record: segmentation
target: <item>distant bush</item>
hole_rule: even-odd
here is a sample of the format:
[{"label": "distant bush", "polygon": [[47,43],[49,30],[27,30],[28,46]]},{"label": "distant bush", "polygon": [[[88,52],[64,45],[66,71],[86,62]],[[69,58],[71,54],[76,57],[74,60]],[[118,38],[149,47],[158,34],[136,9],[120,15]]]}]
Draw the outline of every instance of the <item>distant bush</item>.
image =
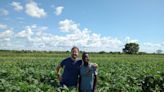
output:
[{"label": "distant bush", "polygon": [[138,52],[139,55],[148,54],[145,52]]},{"label": "distant bush", "polygon": [[99,54],[105,54],[107,52],[103,51],[100,51]]}]

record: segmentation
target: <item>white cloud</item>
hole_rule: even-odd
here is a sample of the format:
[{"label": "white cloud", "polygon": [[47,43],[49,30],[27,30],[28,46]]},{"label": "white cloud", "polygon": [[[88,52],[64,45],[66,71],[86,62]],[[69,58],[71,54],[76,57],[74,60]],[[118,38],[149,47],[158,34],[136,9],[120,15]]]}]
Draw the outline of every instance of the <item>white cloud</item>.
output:
[{"label": "white cloud", "polygon": [[9,12],[5,9],[0,9],[0,16],[5,16],[9,15]]},{"label": "white cloud", "polygon": [[37,24],[33,24],[32,26],[31,24],[31,28],[37,28]]},{"label": "white cloud", "polygon": [[0,29],[7,29],[8,28],[7,25],[1,24],[0,22]]},{"label": "white cloud", "polygon": [[28,26],[32,29],[30,30],[37,31],[44,31],[48,29],[48,26],[39,26],[36,24],[32,24],[34,25]]},{"label": "white cloud", "polygon": [[9,30],[5,30],[4,32],[0,32],[0,39],[7,39],[11,37],[13,37],[11,36],[15,33],[13,31]]},{"label": "white cloud", "polygon": [[36,2],[32,1],[30,3],[26,4],[25,9],[26,7],[26,13],[30,16],[38,18],[45,17],[47,15],[45,11],[43,11],[45,10],[39,7],[38,6]]},{"label": "white cloud", "polygon": [[74,23],[74,21],[66,19],[64,20],[59,22],[59,27],[60,31],[65,32],[71,32],[75,33],[80,32],[79,25],[79,24]]},{"label": "white cloud", "polygon": [[132,39],[129,37],[125,37],[125,42],[128,43],[138,43],[140,42],[136,39]]},{"label": "white cloud", "polygon": [[20,11],[23,10],[23,6],[19,3],[21,2],[12,2],[11,4],[14,8],[16,11]]},{"label": "white cloud", "polygon": [[[93,48],[89,50],[94,50],[94,49],[98,51],[104,50],[108,51],[112,50],[119,51],[120,46],[122,46],[122,42],[116,38],[108,37],[103,37],[99,34],[91,32],[91,31],[86,28],[82,29],[80,29],[80,25],[71,20],[66,19],[64,20],[59,22],[59,27],[60,31],[65,32],[67,32],[68,33],[65,38],[70,42],[66,44],[70,44],[71,46],[75,45],[86,48]],[[66,42],[65,40],[64,42]]]},{"label": "white cloud", "polygon": [[[104,50],[111,51],[119,51],[119,48],[121,44],[121,41],[116,38],[108,37],[103,37],[99,34],[94,33],[88,29],[86,28],[81,29],[79,24],[78,24],[71,20],[64,20],[59,22],[59,27],[61,32],[66,32],[67,30],[67,34],[63,36],[55,35],[48,33],[47,34],[44,30],[48,28],[49,27],[44,26],[40,26],[40,27],[35,24],[30,26],[26,26],[24,30],[14,34],[12,41],[13,40],[14,43],[11,43],[10,47],[11,49],[11,45],[16,49],[20,48],[24,49],[37,50],[68,50],[73,46],[75,45],[81,48],[81,50],[85,50],[88,49],[88,51],[100,51]],[[20,45],[21,44],[23,45]]]},{"label": "white cloud", "polygon": [[0,25],[0,29],[4,31],[2,32],[0,32],[0,41],[9,41],[12,37],[14,35],[14,31],[10,30],[12,29],[7,26],[9,25],[1,24]]},{"label": "white cloud", "polygon": [[144,44],[140,44],[140,49],[141,47],[140,51],[151,53],[156,53],[156,50],[160,50],[159,49],[163,51],[164,53],[164,42],[160,43],[155,43],[147,42],[142,43]]},{"label": "white cloud", "polygon": [[55,8],[55,13],[57,16],[61,15],[62,12],[64,8],[63,6],[59,6]]},{"label": "white cloud", "polygon": [[[6,30],[2,32],[0,32],[0,49],[8,49],[12,48],[12,41],[11,41],[14,35],[14,32],[11,30]],[[13,47],[14,47],[14,46],[13,45]]]},{"label": "white cloud", "polygon": [[17,37],[21,37],[28,38],[29,39],[33,34],[33,33],[30,27],[28,26],[24,28],[26,29],[22,31],[17,34]]},{"label": "white cloud", "polygon": [[[48,34],[45,30],[49,29],[48,28],[47,26],[39,26],[35,24],[28,26],[25,27],[24,30],[18,32],[14,32],[10,30],[7,30],[10,29],[5,27],[8,25],[6,25],[3,27],[5,25],[3,24],[2,28],[5,28],[5,31],[0,33],[0,49],[15,49],[22,50],[20,49],[31,50],[71,50],[69,49],[73,46],[77,46],[81,49],[79,50],[92,51],[122,51],[122,49],[127,42],[135,42],[139,43],[140,42],[136,39],[133,39],[129,37],[124,37],[126,38],[122,39],[121,40],[115,37],[105,36],[100,35],[102,34],[95,33],[87,28],[80,28],[80,24],[76,23],[72,20],[71,20],[65,19],[67,20],[60,21],[59,24],[59,29],[61,32],[65,32],[65,35],[57,35],[49,33]],[[164,42],[162,43],[156,43],[146,42],[148,43],[143,43],[139,44],[140,46],[140,51],[151,52],[156,52],[157,49],[160,49],[164,51]]]}]

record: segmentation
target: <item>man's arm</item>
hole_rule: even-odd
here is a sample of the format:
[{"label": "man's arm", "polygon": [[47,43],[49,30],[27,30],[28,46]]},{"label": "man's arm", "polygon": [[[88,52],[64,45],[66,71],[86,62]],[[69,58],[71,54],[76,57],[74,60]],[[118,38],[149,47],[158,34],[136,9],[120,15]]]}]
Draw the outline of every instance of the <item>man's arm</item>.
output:
[{"label": "man's arm", "polygon": [[56,68],[56,74],[59,81],[61,81],[60,69],[62,68],[61,65],[58,65]]},{"label": "man's arm", "polygon": [[96,92],[97,78],[98,72],[97,66],[98,67],[97,63],[95,66],[94,64],[94,71],[95,69],[94,74],[94,79],[93,88],[93,92]]},{"label": "man's arm", "polygon": [[79,92],[80,92],[81,84],[81,76],[79,76],[78,83],[78,88]]},{"label": "man's arm", "polygon": [[93,88],[93,92],[96,92],[96,88],[97,80],[97,75],[94,75],[94,79]]}]

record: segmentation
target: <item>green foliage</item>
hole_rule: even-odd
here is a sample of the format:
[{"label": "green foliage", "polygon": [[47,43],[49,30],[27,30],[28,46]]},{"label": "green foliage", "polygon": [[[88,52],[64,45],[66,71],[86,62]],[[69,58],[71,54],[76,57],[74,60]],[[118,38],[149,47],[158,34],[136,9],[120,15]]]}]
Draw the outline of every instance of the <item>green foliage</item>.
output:
[{"label": "green foliage", "polygon": [[136,54],[138,52],[139,48],[139,44],[135,43],[127,43],[125,46],[125,48],[123,48],[123,52],[129,54]]},{"label": "green foliage", "polygon": [[[139,55],[117,54],[100,54],[90,53],[90,60],[93,62],[98,64],[98,77],[97,92],[159,92],[164,90],[164,55]],[[5,52],[1,53],[0,51],[0,92],[60,92],[62,89],[62,92],[75,92],[78,90],[74,88],[60,87],[59,86],[59,82],[56,77],[55,74],[54,69],[61,60],[68,56],[69,56],[70,53],[47,53],[49,52],[41,53],[36,52],[34,53],[21,53]]]},{"label": "green foliage", "polygon": [[105,54],[107,52],[103,51],[100,51],[99,54]]}]

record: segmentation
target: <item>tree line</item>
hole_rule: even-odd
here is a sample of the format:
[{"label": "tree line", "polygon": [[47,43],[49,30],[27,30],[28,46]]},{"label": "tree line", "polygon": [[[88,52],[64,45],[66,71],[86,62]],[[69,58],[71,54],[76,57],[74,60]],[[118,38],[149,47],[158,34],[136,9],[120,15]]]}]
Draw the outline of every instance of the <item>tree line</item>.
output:
[{"label": "tree line", "polygon": [[[123,49],[122,48],[122,52],[107,52],[103,51],[95,52],[89,52],[92,53],[97,53],[102,54],[106,53],[115,54],[123,54],[121,53],[128,54],[149,54],[145,52],[139,52],[139,44],[137,43],[126,43]],[[7,52],[22,53],[41,53],[39,52],[44,53],[63,53],[64,52],[68,53],[71,51],[44,51],[30,50],[0,50],[0,52]],[[162,54],[163,51],[159,49],[158,50],[157,48],[156,53],[152,53],[155,54]],[[82,52],[84,51],[79,51]]]}]

